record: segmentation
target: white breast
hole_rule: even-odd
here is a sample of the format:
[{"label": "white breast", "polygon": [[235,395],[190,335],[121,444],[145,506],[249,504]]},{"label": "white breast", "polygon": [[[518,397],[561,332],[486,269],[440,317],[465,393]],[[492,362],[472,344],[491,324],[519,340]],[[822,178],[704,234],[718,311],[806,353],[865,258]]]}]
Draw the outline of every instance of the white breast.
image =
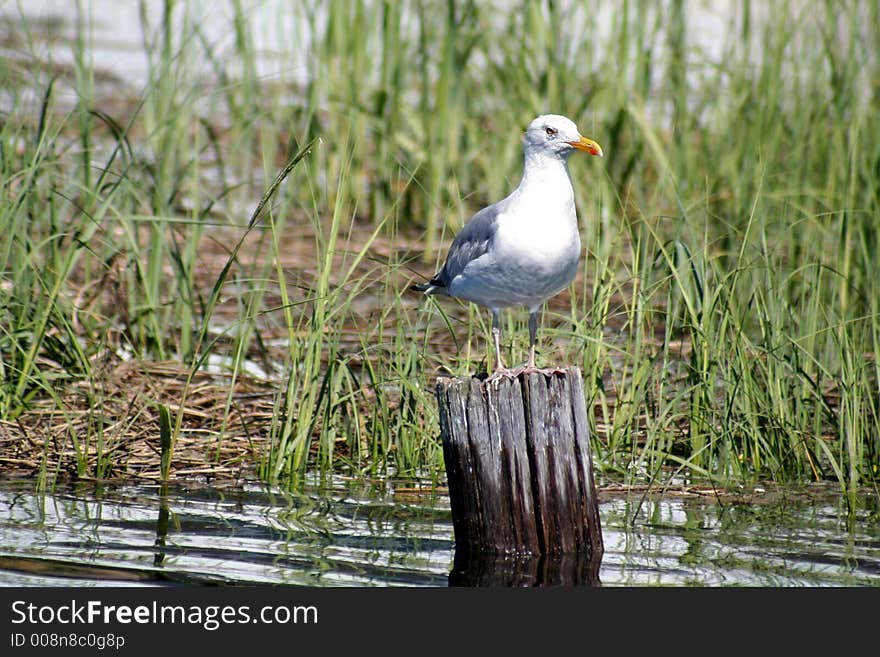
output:
[{"label": "white breast", "polygon": [[493,308],[520,306],[535,309],[548,299],[566,288],[576,275],[580,257],[580,240],[571,182],[563,158],[549,157],[527,159],[524,176],[518,188],[507,198],[498,204],[497,225],[487,252],[468,263],[450,284],[449,293]]},{"label": "white breast", "polygon": [[562,208],[546,205],[521,206],[516,214],[501,217],[494,252],[495,260],[506,275],[522,282],[521,304],[528,305],[539,303],[567,287],[576,274],[580,256],[580,241],[576,216],[573,205]]}]

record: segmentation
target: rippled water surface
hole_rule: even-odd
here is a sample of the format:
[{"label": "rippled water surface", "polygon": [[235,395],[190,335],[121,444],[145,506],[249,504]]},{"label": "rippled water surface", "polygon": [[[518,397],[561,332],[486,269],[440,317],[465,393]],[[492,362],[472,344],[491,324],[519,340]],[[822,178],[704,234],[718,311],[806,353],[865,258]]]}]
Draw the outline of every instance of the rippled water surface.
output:
[{"label": "rippled water surface", "polygon": [[[204,488],[161,491],[158,486],[78,487],[43,495],[20,483],[0,485],[0,586],[198,583],[273,583],[318,586],[448,586],[456,555],[448,497],[426,488],[357,483],[337,479],[330,485],[308,489],[302,494],[284,493],[256,486],[228,490]],[[601,585],[880,586],[880,526],[876,497],[861,500],[855,514],[848,518],[845,501],[827,497],[820,501],[781,496],[768,503],[721,503],[716,500],[688,497],[646,500],[636,494],[603,498],[600,509],[605,550],[599,569]]]}]

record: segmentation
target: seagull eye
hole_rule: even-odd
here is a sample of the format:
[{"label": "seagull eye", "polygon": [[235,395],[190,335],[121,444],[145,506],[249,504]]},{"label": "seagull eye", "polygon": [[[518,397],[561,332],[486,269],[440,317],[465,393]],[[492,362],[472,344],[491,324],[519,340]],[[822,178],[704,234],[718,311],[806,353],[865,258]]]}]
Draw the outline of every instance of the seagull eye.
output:
[{"label": "seagull eye", "polygon": [[546,134],[551,137],[556,135],[559,131],[555,128],[549,126],[545,128]]}]

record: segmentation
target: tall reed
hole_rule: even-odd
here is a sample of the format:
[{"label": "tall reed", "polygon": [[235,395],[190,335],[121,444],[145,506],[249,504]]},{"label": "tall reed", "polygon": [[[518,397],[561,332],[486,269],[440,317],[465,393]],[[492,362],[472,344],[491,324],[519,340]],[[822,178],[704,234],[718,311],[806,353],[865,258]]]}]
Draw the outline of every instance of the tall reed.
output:
[{"label": "tall reed", "polygon": [[[877,353],[880,336],[877,218],[880,214],[880,44],[877,2],[739,4],[723,16],[687,0],[660,5],[640,0],[584,6],[525,0],[513,3],[335,2],[279,3],[268,20],[238,0],[210,5],[230,29],[212,33],[202,2],[140,4],[146,76],[113,100],[103,91],[85,10],[80,8],[69,68],[0,64],[4,92],[0,166],[7,201],[0,208],[0,418],[13,421],[41,399],[68,413],[62,387],[86,381],[95,433],[68,436],[86,470],[103,434],[100,355],[178,362],[190,382],[195,373],[221,362],[236,382],[259,360],[277,388],[259,475],[294,486],[308,470],[435,475],[442,471],[431,377],[440,367],[460,376],[478,368],[489,335],[485,311],[453,301],[420,300],[405,292],[411,280],[432,274],[452,235],[474,210],[510,192],[521,170],[520,130],[539,112],[567,113],[607,151],[603,161],[571,160],[586,253],[581,277],[544,311],[540,359],[546,364],[580,363],[586,375],[597,465],[604,474],[634,481],[708,480],[721,484],[832,479],[851,493],[878,476],[880,426]],[[525,314],[505,313],[507,358],[525,358]],[[231,386],[212,439],[218,447],[235,429],[228,420],[236,401]],[[225,239],[221,271],[206,272],[205,245]],[[165,428],[171,438],[187,430],[181,407]],[[74,106],[59,106],[58,91],[74,91]],[[275,53],[264,52],[275,30],[284,31]]]}]

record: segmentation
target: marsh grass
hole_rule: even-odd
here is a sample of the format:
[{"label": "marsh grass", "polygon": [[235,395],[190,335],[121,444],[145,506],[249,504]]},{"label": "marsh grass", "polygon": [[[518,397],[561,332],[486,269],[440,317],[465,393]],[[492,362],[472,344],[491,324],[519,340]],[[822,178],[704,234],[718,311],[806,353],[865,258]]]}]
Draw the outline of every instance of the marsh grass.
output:
[{"label": "marsh grass", "polygon": [[[276,74],[259,73],[266,27],[243,2],[223,4],[230,39],[209,31],[200,2],[140,4],[146,80],[109,83],[93,56],[88,12],[72,13],[71,64],[52,62],[34,45],[54,37],[12,15],[5,20],[33,33],[13,44],[23,55],[1,64],[0,170],[6,196],[0,210],[0,416],[6,462],[16,462],[26,441],[40,457],[24,459],[48,481],[62,474],[102,478],[120,475],[120,432],[151,425],[160,478],[174,477],[178,440],[203,445],[206,462],[253,457],[255,475],[295,487],[309,471],[443,476],[432,387],[436,371],[468,376],[485,362],[488,313],[462,303],[413,297],[407,285],[433,273],[453,233],[474,210],[509,193],[520,175],[520,129],[538,112],[570,114],[607,152],[604,161],[571,160],[586,253],[582,275],[544,311],[540,360],[581,365],[587,382],[597,466],[604,476],[663,486],[679,479],[725,485],[831,479],[852,493],[878,476],[880,417],[878,406],[880,151],[878,3],[741,5],[723,19],[722,42],[710,53],[688,1],[602,3],[596,10],[523,0],[499,12],[493,3],[341,2],[280,4],[272,24],[286,26]],[[175,397],[147,380],[129,400],[114,378],[122,363],[175,363]],[[510,361],[525,359],[525,313],[505,313],[505,354]],[[262,367],[268,388],[247,418],[254,365]],[[26,429],[38,413],[62,426],[48,439]],[[207,395],[205,376],[216,376],[223,393]],[[246,445],[232,458],[227,446]]]}]

